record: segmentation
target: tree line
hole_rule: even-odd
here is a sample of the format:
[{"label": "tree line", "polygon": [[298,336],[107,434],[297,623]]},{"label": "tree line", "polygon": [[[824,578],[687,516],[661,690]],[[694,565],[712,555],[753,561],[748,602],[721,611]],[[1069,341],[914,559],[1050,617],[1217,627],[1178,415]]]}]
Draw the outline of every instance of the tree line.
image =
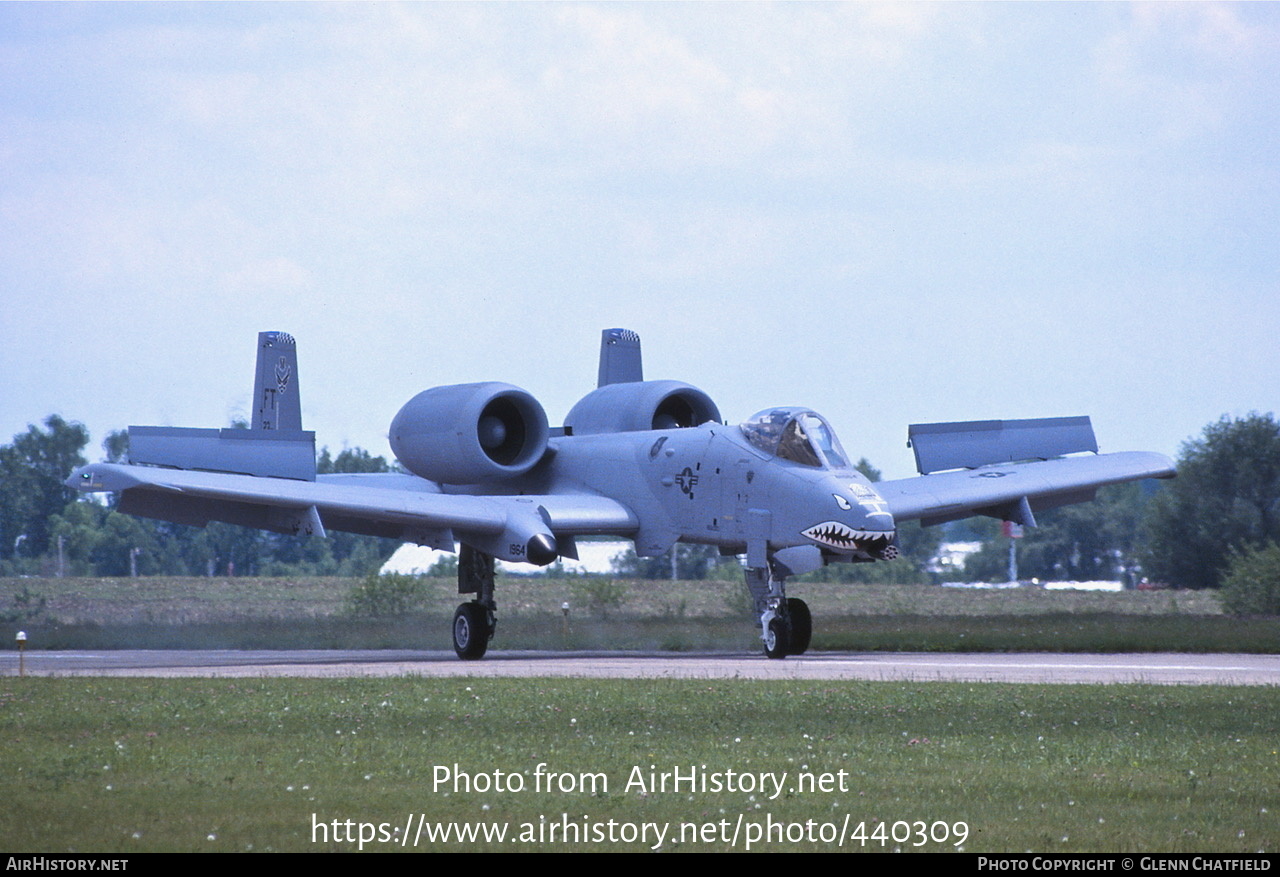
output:
[{"label": "tree line", "polygon": [[[1177,462],[1177,477],[1171,481],[1134,483],[1103,488],[1094,502],[1061,508],[1039,515],[1039,527],[1027,531],[1019,550],[1018,564],[1021,578],[1037,577],[1046,580],[1121,579],[1132,585],[1142,579],[1181,588],[1217,588],[1229,581],[1239,565],[1280,541],[1280,426],[1273,415],[1252,413],[1242,418],[1223,417],[1183,444]],[[998,582],[1008,545],[987,540],[982,550],[968,560],[966,572],[976,579]],[[1273,576],[1280,580],[1279,564]]]},{"label": "tree line", "polygon": [[[90,436],[83,425],[52,414],[39,426],[33,425],[0,449],[0,575],[79,575],[90,576],[171,575],[182,576],[249,575],[277,576],[316,575],[362,576],[379,569],[400,544],[394,540],[335,532],[326,539],[294,537],[214,522],[201,529],[117,513],[110,500],[82,496],[62,484],[75,468],[88,463],[83,453]],[[325,447],[316,459],[318,474],[392,471],[386,460],[357,447],[343,450],[335,456]],[[103,443],[104,461],[117,462],[127,459],[127,431],[111,432]]]},{"label": "tree line", "polygon": [[[1135,483],[1100,489],[1096,501],[1042,513],[1037,528],[1027,530],[1017,549],[1020,578],[1048,580],[1121,579],[1132,585],[1143,579],[1184,588],[1217,588],[1243,570],[1275,569],[1274,579],[1280,575],[1280,502],[1280,427],[1273,414],[1253,414],[1240,418],[1223,418],[1183,445],[1178,460],[1178,477],[1172,481]],[[395,541],[335,532],[327,539],[290,537],[214,522],[200,529],[119,514],[109,503],[78,495],[62,483],[85,460],[88,432],[83,425],[52,414],[0,448],[0,575],[364,575],[381,567],[398,545]],[[983,548],[969,557],[963,575],[970,580],[1003,581],[1007,576],[1008,543],[995,520],[978,518],[929,529],[904,521],[898,539],[903,558],[889,563],[833,565],[810,575],[829,581],[929,581],[926,567],[942,540],[982,542]],[[674,558],[626,558],[618,572],[654,578],[696,578],[718,576],[715,551],[683,545]],[[391,472],[391,463],[360,448],[345,449],[334,457],[325,447],[317,460],[318,473]],[[113,463],[127,457],[127,432],[112,432],[103,443],[103,459]],[[864,459],[857,467],[875,482],[880,472]]]}]

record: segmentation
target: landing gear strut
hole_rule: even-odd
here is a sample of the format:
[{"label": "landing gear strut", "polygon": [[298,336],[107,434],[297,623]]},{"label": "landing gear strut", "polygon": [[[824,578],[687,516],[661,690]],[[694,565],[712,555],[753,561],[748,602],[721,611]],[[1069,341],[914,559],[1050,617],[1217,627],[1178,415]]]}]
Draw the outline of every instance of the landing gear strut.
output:
[{"label": "landing gear strut", "polygon": [[460,605],[455,613],[452,626],[453,646],[458,657],[463,660],[477,660],[483,657],[496,630],[496,603],[494,599],[494,557],[461,544],[458,557],[458,588],[460,594],[476,594],[475,599]]},{"label": "landing gear strut", "polygon": [[765,655],[771,659],[782,659],[789,655],[801,655],[809,648],[812,631],[811,614],[805,602],[799,599],[785,597],[785,577],[774,574],[769,567],[759,568],[748,568],[745,573],[747,586],[752,596],[760,622]]}]

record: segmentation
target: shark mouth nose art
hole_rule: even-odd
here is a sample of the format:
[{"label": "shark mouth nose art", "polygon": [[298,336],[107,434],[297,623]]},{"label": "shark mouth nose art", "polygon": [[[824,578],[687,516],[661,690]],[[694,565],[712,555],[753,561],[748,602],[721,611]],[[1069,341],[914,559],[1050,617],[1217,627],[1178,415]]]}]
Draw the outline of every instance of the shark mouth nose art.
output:
[{"label": "shark mouth nose art", "polygon": [[844,551],[871,551],[887,548],[895,537],[895,530],[855,530],[842,523],[834,521],[827,521],[802,531],[802,535],[825,546]]}]

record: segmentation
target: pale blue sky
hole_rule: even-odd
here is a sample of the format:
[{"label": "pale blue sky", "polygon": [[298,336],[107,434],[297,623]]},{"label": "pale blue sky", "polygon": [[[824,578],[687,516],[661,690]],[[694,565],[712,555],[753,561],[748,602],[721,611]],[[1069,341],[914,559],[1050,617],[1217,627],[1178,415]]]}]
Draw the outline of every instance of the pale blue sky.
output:
[{"label": "pale blue sky", "polygon": [[299,337],[305,425],[333,449],[352,443],[389,456],[385,430],[401,404],[421,389],[443,383],[506,379],[538,395],[555,424],[593,383],[599,330],[620,325],[642,333],[648,376],[681,378],[706,390],[734,422],[770,404],[807,404],[828,415],[848,449],[894,475],[910,475],[909,421],[1092,414],[1103,449],[1169,452],[1221,415],[1275,410],[1280,361],[1279,6],[1272,4],[748,4],[89,5],[1,3],[0,36],[0,442],[53,411],[88,424],[95,438],[129,423],[216,427],[248,409],[256,332],[278,328]]}]

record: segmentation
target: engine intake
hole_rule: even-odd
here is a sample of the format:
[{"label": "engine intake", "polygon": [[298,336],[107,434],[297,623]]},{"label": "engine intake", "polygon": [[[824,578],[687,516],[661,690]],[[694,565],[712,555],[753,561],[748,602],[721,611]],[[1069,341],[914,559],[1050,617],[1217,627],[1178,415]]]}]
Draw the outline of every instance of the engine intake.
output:
[{"label": "engine intake", "polygon": [[706,393],[686,383],[666,380],[609,384],[596,389],[580,400],[567,415],[565,425],[576,435],[658,430],[698,426],[708,421],[720,421],[719,409]]},{"label": "engine intake", "polygon": [[438,387],[421,392],[403,406],[392,422],[388,439],[398,461],[414,474],[438,483],[467,484],[520,475],[532,468],[543,457],[550,433],[544,409],[530,393],[500,381]]}]

